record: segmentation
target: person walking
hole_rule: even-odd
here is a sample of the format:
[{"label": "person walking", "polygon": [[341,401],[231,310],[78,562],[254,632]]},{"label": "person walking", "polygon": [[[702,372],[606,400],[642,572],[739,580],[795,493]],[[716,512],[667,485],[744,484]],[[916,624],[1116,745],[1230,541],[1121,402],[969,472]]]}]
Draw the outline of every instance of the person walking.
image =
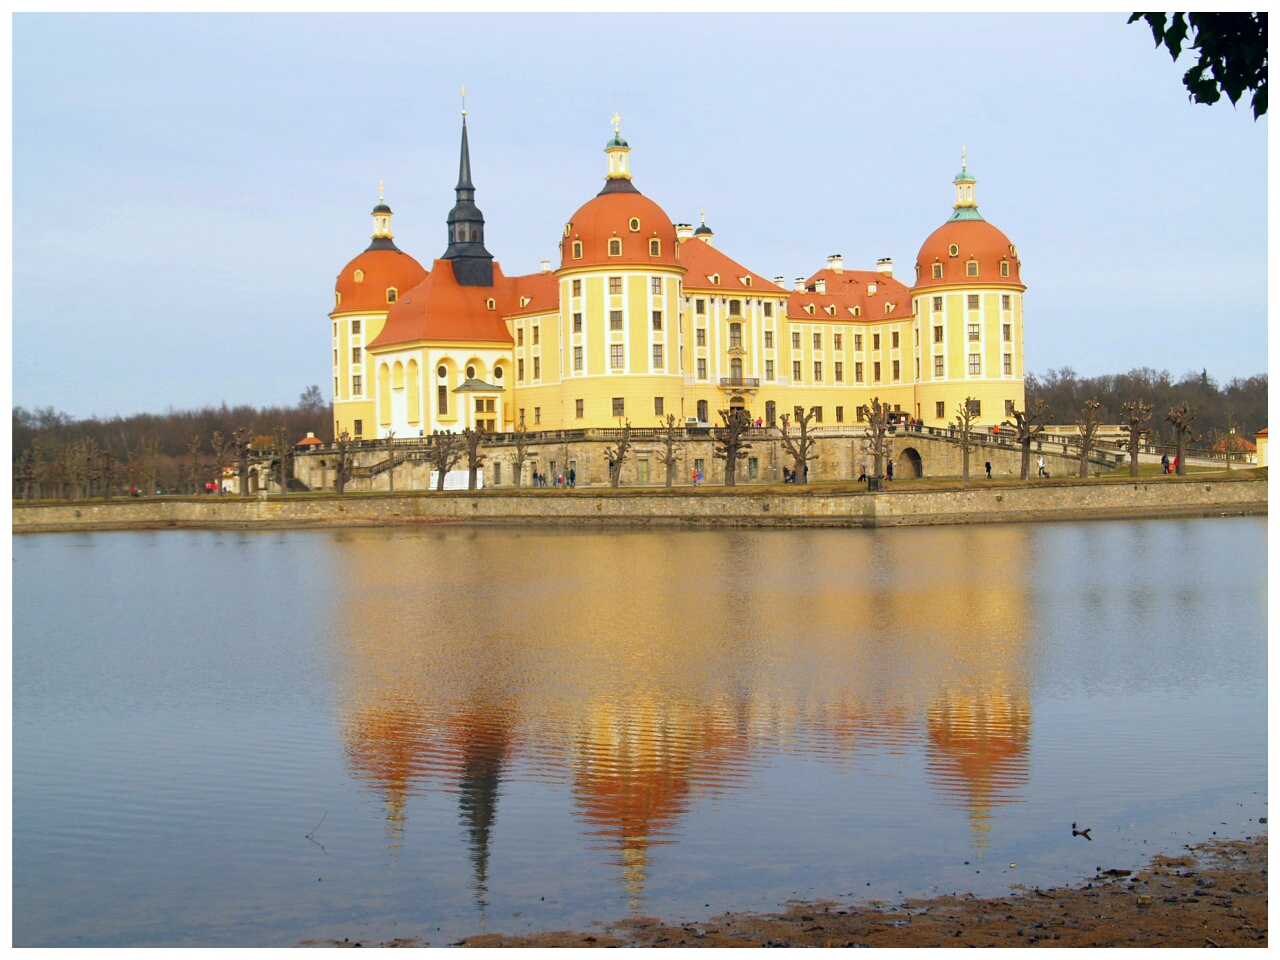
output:
[{"label": "person walking", "polygon": [[569,488],[574,488],[576,483],[576,470],[572,467],[571,467],[568,474],[568,484]]},{"label": "person walking", "polygon": [[1045,461],[1042,455],[1037,459],[1038,469],[1038,477],[1045,477]]},{"label": "person walking", "polygon": [[1169,472],[1170,462],[1167,453],[1163,453],[1161,458],[1162,474],[1168,474]]},{"label": "person walking", "polygon": [[992,479],[992,465],[990,461],[986,461],[985,464],[986,479]]},{"label": "person walking", "polygon": [[887,480],[892,481],[894,477],[894,471],[892,458],[887,460],[886,477]]}]

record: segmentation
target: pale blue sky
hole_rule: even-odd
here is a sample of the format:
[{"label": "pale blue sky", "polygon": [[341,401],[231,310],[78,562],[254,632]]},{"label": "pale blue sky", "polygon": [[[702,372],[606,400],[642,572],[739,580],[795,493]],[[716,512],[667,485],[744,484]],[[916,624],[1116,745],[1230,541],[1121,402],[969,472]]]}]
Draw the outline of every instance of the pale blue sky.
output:
[{"label": "pale blue sky", "polygon": [[563,222],[601,187],[612,112],[619,109],[637,186],[677,221],[695,222],[703,205],[720,249],[765,276],[806,276],[837,252],[855,269],[892,256],[898,278],[911,283],[918,246],[949,214],[964,143],[982,214],[1016,242],[1024,265],[1027,367],[1036,373],[1067,364],[1086,376],[1146,365],[1179,374],[1204,367],[1219,381],[1267,370],[1267,119],[1255,122],[1246,104],[1190,105],[1180,79],[1188,64],[1154,49],[1149,30],[1116,13],[1080,15],[147,15],[16,15],[13,24],[13,402],[99,416],[227,403],[292,403],[309,383],[331,389],[328,316],[335,274],[369,242],[378,178],[384,178],[398,245],[427,265],[442,252],[457,170],[460,86],[465,83],[474,178],[489,248],[509,275],[555,260]]}]

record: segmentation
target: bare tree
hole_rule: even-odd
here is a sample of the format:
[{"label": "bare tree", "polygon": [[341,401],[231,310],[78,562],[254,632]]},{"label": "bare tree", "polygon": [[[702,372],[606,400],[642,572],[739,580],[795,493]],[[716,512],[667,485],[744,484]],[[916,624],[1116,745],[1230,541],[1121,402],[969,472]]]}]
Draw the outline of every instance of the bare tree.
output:
[{"label": "bare tree", "polygon": [[463,455],[463,436],[451,432],[433,431],[432,436],[432,451],[433,461],[438,475],[437,484],[437,491],[443,491],[445,483],[446,474],[454,468]]},{"label": "bare tree", "polygon": [[335,442],[336,454],[334,488],[335,494],[344,495],[346,483],[351,479],[354,463],[351,448],[351,439],[348,431],[343,431]]},{"label": "bare tree", "polygon": [[1176,474],[1185,476],[1186,470],[1186,451],[1188,442],[1194,442],[1200,440],[1200,435],[1192,433],[1192,425],[1198,414],[1197,408],[1185,402],[1171,408],[1165,419],[1174,428],[1177,461]]},{"label": "bare tree", "polygon": [[248,496],[248,476],[249,470],[248,463],[251,432],[248,427],[240,427],[233,432],[231,441],[232,447],[236,455],[239,491],[240,496]]},{"label": "bare tree", "polygon": [[735,486],[737,461],[745,459],[752,445],[745,439],[752,422],[749,412],[744,407],[718,411],[725,425],[711,429],[712,438],[716,446],[713,452],[714,458],[725,460],[725,486]]},{"label": "bare tree", "polygon": [[394,492],[395,449],[394,444],[395,431],[389,429],[385,437],[387,453],[389,460],[388,468],[389,488],[389,492]]},{"label": "bare tree", "polygon": [[1043,426],[1048,410],[1044,401],[1038,398],[1031,404],[1029,409],[1020,411],[1015,408],[1010,411],[1013,421],[1005,420],[1001,425],[1014,426],[1016,434],[1015,438],[1021,447],[1021,463],[1020,478],[1025,481],[1029,479],[1031,458],[1031,443],[1043,430]]},{"label": "bare tree", "polygon": [[23,501],[31,501],[33,483],[36,477],[37,455],[33,445],[22,451],[14,465],[14,478],[21,487]]},{"label": "bare tree", "polygon": [[230,450],[232,442],[227,440],[221,431],[213,430],[210,437],[210,445],[213,456],[214,480],[219,495],[223,495],[223,475],[228,464]]},{"label": "bare tree", "polygon": [[287,428],[279,425],[274,432],[274,454],[277,459],[279,470],[279,480],[282,494],[288,494],[288,462],[290,451]]},{"label": "bare tree", "polygon": [[786,413],[779,417],[782,443],[787,453],[793,458],[794,466],[793,482],[807,484],[808,476],[808,462],[818,459],[815,452],[816,440],[808,435],[808,427],[816,415],[816,407],[811,407],[806,414],[801,406],[795,406],[794,411],[795,422],[799,428],[798,437],[790,434],[790,418]]},{"label": "bare tree", "polygon": [[1122,403],[1122,430],[1127,436],[1125,444],[1130,457],[1130,477],[1139,476],[1138,458],[1143,437],[1150,432],[1151,417],[1155,407],[1140,400]]},{"label": "bare tree", "polygon": [[97,443],[91,438],[83,438],[66,446],[63,457],[72,489],[72,499],[80,499],[91,495],[90,484],[92,473],[92,464],[97,452]]},{"label": "bare tree", "polygon": [[970,478],[970,453],[978,445],[973,430],[973,425],[980,419],[975,410],[974,398],[967,397],[957,406],[955,419],[949,426],[959,440],[962,450],[962,480],[967,483]]},{"label": "bare tree", "polygon": [[91,460],[90,486],[97,489],[100,496],[106,499],[111,499],[116,473],[116,458],[110,450],[103,448],[98,450]]},{"label": "bare tree", "polygon": [[528,459],[528,453],[529,441],[527,437],[527,432],[523,419],[515,425],[513,433],[514,438],[515,454],[513,458],[513,464],[515,479],[515,485],[517,489],[521,487],[522,481],[523,465]]},{"label": "bare tree", "polygon": [[485,436],[484,431],[476,428],[463,429],[462,435],[465,441],[468,464],[468,489],[474,491],[477,487],[477,474],[485,459],[481,451]]},{"label": "bare tree", "polygon": [[1088,475],[1088,467],[1089,455],[1093,448],[1095,443],[1097,431],[1101,421],[1101,402],[1095,397],[1086,401],[1076,422],[1079,432],[1080,443],[1079,476],[1085,479]]},{"label": "bare tree", "polygon": [[666,467],[666,487],[673,487],[676,472],[677,456],[675,452],[676,435],[676,418],[674,414],[667,414],[662,424],[662,453],[658,459]]},{"label": "bare tree", "polygon": [[185,464],[186,485],[188,493],[199,493],[198,486],[202,474],[200,453],[201,439],[200,434],[192,434],[189,438],[186,445],[187,458]]},{"label": "bare tree", "polygon": [[615,488],[619,487],[623,463],[632,444],[631,439],[631,428],[629,420],[626,420],[620,432],[617,444],[613,447],[606,447],[604,453],[606,458],[609,463],[611,486]]},{"label": "bare tree", "polygon": [[873,475],[878,478],[885,476],[885,461],[891,459],[893,440],[888,430],[888,420],[889,408],[887,404],[882,403],[874,396],[866,410],[868,427],[865,443],[866,452],[873,457]]}]

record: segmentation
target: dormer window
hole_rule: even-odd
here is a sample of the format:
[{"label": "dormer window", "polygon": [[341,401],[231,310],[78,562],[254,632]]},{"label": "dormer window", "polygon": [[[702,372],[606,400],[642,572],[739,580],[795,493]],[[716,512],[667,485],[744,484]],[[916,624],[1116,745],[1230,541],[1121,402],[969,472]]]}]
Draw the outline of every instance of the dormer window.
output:
[{"label": "dormer window", "polygon": [[335,308],[341,305],[341,293],[336,291],[335,292]]},{"label": "dormer window", "polygon": [[885,314],[890,314],[895,306],[891,303],[886,302],[885,305],[885,311],[884,309]]},{"label": "dormer window", "polygon": [[386,301],[389,303],[394,303],[397,299],[398,293],[397,288],[391,287],[386,289]]},{"label": "dormer window", "polygon": [[649,255],[655,257],[660,256],[661,252],[661,240],[654,238],[649,241]]},{"label": "dormer window", "polygon": [[573,259],[581,259],[583,255],[583,246],[581,241],[574,241],[572,245],[572,255]]},{"label": "dormer window", "polygon": [[720,277],[718,273],[709,276],[710,282],[715,285],[719,285],[720,281]]},{"label": "dormer window", "polygon": [[530,298],[526,296],[522,296],[520,299],[520,304],[521,308],[522,308],[528,305],[530,301]]},{"label": "dormer window", "polygon": [[571,234],[572,222],[566,222],[564,230],[564,235],[567,239]]},{"label": "dormer window", "polygon": [[810,303],[810,304],[805,305],[804,310],[810,315],[814,315],[816,311],[814,304]]},{"label": "dormer window", "polygon": [[640,228],[640,222],[638,218],[632,217],[629,221],[629,230],[632,232],[638,232]]},{"label": "dormer window", "polygon": [[854,306],[852,309],[852,313],[854,317],[859,317],[861,314],[861,310],[860,306]]},{"label": "dormer window", "polygon": [[740,279],[743,285],[747,287],[751,287],[751,277],[752,276],[748,275],[741,278]]},{"label": "dormer window", "polygon": [[966,261],[966,276],[971,277],[977,277],[979,274],[979,266],[978,262],[974,260]]},{"label": "dormer window", "polygon": [[958,245],[953,243],[948,247],[949,256],[954,257],[958,256]]},{"label": "dormer window", "polygon": [[1001,277],[1010,277],[1010,266],[1008,260],[1002,260],[1000,264],[1000,273]]},{"label": "dormer window", "polygon": [[496,306],[496,302],[494,298],[488,298],[486,301],[486,306],[488,310],[495,310]]},{"label": "dormer window", "polygon": [[877,291],[877,284],[873,282],[868,284],[868,295],[874,295]]},{"label": "dormer window", "polygon": [[825,309],[829,315],[834,317],[836,314],[836,309],[835,305],[828,305]]},{"label": "dormer window", "polygon": [[358,283],[362,283],[365,275],[363,270],[359,269],[354,271],[354,282]]},{"label": "dormer window", "polygon": [[943,278],[943,265],[940,263],[934,263],[932,266],[932,279],[938,280]]},{"label": "dormer window", "polygon": [[622,241],[618,238],[611,238],[608,242],[608,255],[612,257],[621,256],[622,252]]}]

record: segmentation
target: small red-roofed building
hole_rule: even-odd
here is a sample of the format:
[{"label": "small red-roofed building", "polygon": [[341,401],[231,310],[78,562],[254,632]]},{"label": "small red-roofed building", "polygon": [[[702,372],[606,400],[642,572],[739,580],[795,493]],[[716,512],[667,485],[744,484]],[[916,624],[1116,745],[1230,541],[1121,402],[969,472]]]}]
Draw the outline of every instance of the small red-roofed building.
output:
[{"label": "small red-roofed building", "polygon": [[1256,465],[1260,467],[1264,467],[1268,466],[1268,429],[1264,428],[1255,435],[1256,453]]}]

